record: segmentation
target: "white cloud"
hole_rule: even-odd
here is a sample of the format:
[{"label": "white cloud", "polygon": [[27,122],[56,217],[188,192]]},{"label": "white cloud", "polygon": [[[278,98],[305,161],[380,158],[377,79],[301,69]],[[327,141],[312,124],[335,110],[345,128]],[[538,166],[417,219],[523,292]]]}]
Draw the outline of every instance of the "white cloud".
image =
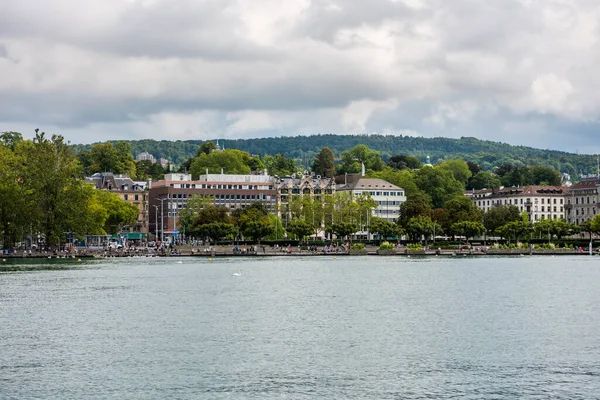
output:
[{"label": "white cloud", "polygon": [[[73,0],[26,0],[4,2],[0,16],[0,77],[0,130],[17,130],[37,126],[66,133],[73,142],[148,136],[184,138],[322,133],[398,132],[415,131],[426,136],[470,134],[525,143],[522,118],[534,116],[567,120],[574,131],[590,132],[583,126],[600,120],[600,76],[596,72],[600,57],[600,4],[595,0],[492,0],[475,3],[469,0],[383,0],[375,3],[356,0],[262,0],[258,1],[228,0],[112,0],[85,2]],[[501,122],[474,132],[469,130],[495,119]]]}]

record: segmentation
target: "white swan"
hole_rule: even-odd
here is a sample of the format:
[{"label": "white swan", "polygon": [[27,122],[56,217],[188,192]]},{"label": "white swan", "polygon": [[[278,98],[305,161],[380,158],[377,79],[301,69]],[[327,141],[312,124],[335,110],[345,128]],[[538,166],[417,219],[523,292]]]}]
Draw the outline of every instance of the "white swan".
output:
[{"label": "white swan", "polygon": [[232,276],[237,277],[241,276],[241,270],[240,270],[237,272],[232,273],[231,277]]}]

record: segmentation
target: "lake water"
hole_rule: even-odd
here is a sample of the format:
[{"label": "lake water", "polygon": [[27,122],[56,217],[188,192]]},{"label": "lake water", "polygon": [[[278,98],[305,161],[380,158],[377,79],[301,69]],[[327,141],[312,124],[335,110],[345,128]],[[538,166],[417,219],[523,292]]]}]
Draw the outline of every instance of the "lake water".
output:
[{"label": "lake water", "polygon": [[[585,399],[600,398],[600,257],[449,258],[339,257],[227,259],[117,259],[80,262],[0,266],[0,399],[426,399]],[[241,277],[231,276],[241,268]]]}]

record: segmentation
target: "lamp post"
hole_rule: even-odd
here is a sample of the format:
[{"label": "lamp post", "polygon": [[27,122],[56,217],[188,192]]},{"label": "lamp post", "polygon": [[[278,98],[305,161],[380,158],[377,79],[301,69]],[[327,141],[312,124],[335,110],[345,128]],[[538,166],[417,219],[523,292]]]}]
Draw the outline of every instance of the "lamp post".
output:
[{"label": "lamp post", "polygon": [[158,238],[158,206],[156,205],[154,205],[155,211],[155,242]]}]

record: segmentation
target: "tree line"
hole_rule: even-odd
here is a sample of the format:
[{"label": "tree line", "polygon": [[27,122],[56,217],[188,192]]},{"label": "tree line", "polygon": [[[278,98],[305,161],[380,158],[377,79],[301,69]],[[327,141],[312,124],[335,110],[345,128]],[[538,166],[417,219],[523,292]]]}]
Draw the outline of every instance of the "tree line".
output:
[{"label": "tree line", "polygon": [[24,140],[21,134],[14,132],[3,132],[0,136],[0,240],[4,248],[10,248],[30,238],[35,244],[39,238],[45,247],[52,247],[66,240],[67,235],[81,237],[85,234],[105,234],[116,233],[125,225],[135,224],[138,214],[138,208],[120,199],[116,194],[95,190],[93,186],[84,182],[85,176],[84,170],[72,147],[59,134],[48,137],[37,129],[33,140]]}]

